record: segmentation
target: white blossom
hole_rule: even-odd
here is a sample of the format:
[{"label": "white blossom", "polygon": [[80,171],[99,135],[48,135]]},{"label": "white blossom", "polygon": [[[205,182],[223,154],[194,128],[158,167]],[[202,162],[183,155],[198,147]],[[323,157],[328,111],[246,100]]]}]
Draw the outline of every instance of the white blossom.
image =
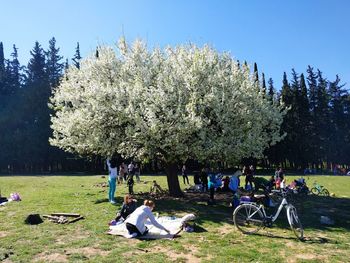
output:
[{"label": "white blossom", "polygon": [[50,143],[67,151],[82,154],[96,154],[108,157],[117,152],[124,156],[142,159],[158,156],[168,162],[183,160],[191,158],[201,160],[223,160],[233,163],[238,161],[243,157],[261,157],[264,149],[281,140],[280,127],[284,113],[282,107],[271,103],[259,92],[247,66],[240,66],[228,53],[220,53],[208,46],[200,47],[193,45],[150,49],[141,41],[136,41],[130,47],[123,38],[119,40],[117,51],[110,47],[99,47],[99,58],[92,56],[82,60],[80,69],[69,67],[59,87],[55,91],[50,101],[56,113],[51,117],[53,133]]}]

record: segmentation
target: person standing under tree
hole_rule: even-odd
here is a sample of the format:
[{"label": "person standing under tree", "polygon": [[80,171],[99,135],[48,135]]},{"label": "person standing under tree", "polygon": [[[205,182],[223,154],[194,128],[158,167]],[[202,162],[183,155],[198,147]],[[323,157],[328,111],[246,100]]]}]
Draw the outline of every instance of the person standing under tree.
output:
[{"label": "person standing under tree", "polygon": [[135,164],[134,166],[133,162],[129,162],[131,163],[128,165],[128,174],[130,175],[134,175],[135,171]]},{"label": "person standing under tree", "polygon": [[208,176],[209,178],[208,186],[210,194],[210,203],[214,203],[215,186],[216,182],[216,176],[213,171],[211,171]]},{"label": "person standing under tree", "polygon": [[140,183],[140,167],[138,163],[136,163],[134,168],[136,179],[137,182]]},{"label": "person standing under tree", "polygon": [[207,170],[206,168],[202,168],[200,175],[200,179],[202,186],[202,192],[204,192],[208,191],[208,175]]},{"label": "person standing under tree", "polygon": [[108,198],[110,203],[115,204],[115,199],[114,197],[116,189],[117,170],[116,160],[112,159],[113,160],[107,159],[107,164],[109,172],[109,180],[108,178],[109,186],[109,193]]},{"label": "person standing under tree", "polygon": [[133,188],[134,182],[133,175],[131,174],[128,175],[127,186],[128,184],[129,193],[130,195],[133,194]]},{"label": "person standing under tree", "polygon": [[248,183],[250,184],[250,188],[252,191],[253,189],[253,180],[254,182],[253,171],[249,168],[251,167],[245,166],[243,168],[243,175],[245,175],[245,188],[246,190],[250,189],[248,188]]},{"label": "person standing under tree", "polygon": [[127,180],[128,170],[128,166],[123,162],[123,168],[124,172],[123,176],[125,183]]},{"label": "person standing under tree", "polygon": [[183,164],[182,168],[182,172],[183,180],[184,184],[186,184],[186,180],[188,185],[189,185],[189,181],[187,173],[187,170],[185,164]]},{"label": "person standing under tree", "polygon": [[119,167],[119,171],[118,182],[119,185],[119,183],[122,184],[124,179],[124,162],[122,162]]}]

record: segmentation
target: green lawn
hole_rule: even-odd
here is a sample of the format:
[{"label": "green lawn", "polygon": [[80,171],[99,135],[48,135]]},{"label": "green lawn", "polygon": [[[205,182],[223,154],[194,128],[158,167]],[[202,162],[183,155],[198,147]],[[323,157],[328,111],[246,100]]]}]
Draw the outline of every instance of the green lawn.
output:
[{"label": "green lawn", "polygon": [[[127,191],[126,185],[117,186],[117,206],[106,202],[108,188],[104,188],[97,185],[108,180],[99,176],[0,176],[0,187],[2,195],[7,197],[12,192],[20,192],[23,201],[9,203],[5,206],[0,207],[0,261],[9,262],[77,262],[81,261],[96,262],[261,262],[347,262],[350,257],[350,177],[314,176],[306,177],[309,187],[316,180],[334,193],[335,197],[307,197],[302,204],[297,206],[305,230],[306,242],[298,241],[288,227],[284,212],[273,227],[261,230],[258,235],[246,236],[237,231],[232,222],[232,211],[226,201],[219,201],[216,205],[208,206],[205,200],[186,198],[185,200],[168,198],[156,200],[156,211],[163,215],[176,215],[181,216],[187,213],[195,213],[198,217],[198,231],[194,233],[181,232],[181,237],[171,240],[140,241],[135,239],[131,240],[120,237],[107,235],[108,223],[113,218],[122,201],[122,197]],[[46,220],[41,225],[31,226],[24,224],[25,217],[31,213],[48,214],[55,212],[70,212],[84,215],[85,219],[69,225],[57,225]],[[155,177],[144,176],[141,183],[134,186],[135,192],[147,192]],[[319,220],[321,215],[326,215],[335,221],[335,226],[322,226]],[[156,181],[166,188],[166,177],[158,176]],[[144,196],[137,196],[140,205]]]}]

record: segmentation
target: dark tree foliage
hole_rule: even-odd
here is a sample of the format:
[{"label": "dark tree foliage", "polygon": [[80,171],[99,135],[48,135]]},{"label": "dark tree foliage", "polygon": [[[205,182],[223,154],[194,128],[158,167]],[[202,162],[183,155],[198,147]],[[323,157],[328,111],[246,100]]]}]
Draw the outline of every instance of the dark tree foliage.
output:
[{"label": "dark tree foliage", "polygon": [[58,85],[60,77],[62,76],[62,72],[65,65],[60,61],[64,58],[58,54],[60,49],[56,47],[56,41],[54,37],[49,41],[49,47],[48,51],[45,52],[46,58],[46,68],[49,80],[51,87],[54,87]]},{"label": "dark tree foliage", "polygon": [[3,44],[4,43],[0,42],[0,94],[4,94],[3,93],[5,86],[6,78],[5,61],[3,46]]},{"label": "dark tree foliage", "polygon": [[266,74],[262,73],[262,91],[265,96],[267,92],[266,82],[265,79],[265,75]]},{"label": "dark tree foliage", "polygon": [[45,52],[37,41],[31,53],[30,60],[26,69],[19,64],[17,48],[13,45],[13,51],[9,59],[5,59],[2,43],[0,41],[0,129],[1,133],[0,140],[1,149],[0,154],[0,173],[31,173],[50,172],[70,170],[82,171],[83,170],[101,170],[103,166],[99,157],[93,157],[89,163],[86,158],[78,158],[49,145],[48,139],[51,135],[50,122],[50,110],[48,107],[48,102],[52,89],[58,84],[64,65],[61,61],[63,57],[59,55],[59,48],[56,47],[56,41],[53,37],[49,43],[49,49]]},{"label": "dark tree foliage", "polygon": [[78,41],[76,48],[75,54],[73,58],[72,57],[73,64],[76,68],[80,69],[80,63],[82,56],[81,58],[80,52],[80,48],[79,43]]},{"label": "dark tree foliage", "polygon": [[342,84],[339,77],[337,75],[334,81],[329,81],[325,78],[320,70],[315,71],[310,65],[307,69],[307,84],[303,73],[299,76],[293,68],[291,84],[289,84],[285,72],[283,76],[283,85],[279,96],[285,105],[289,110],[284,119],[281,129],[286,135],[285,139],[269,149],[267,153],[269,164],[282,165],[288,168],[302,169],[307,167],[317,169],[330,169],[338,165],[350,166],[350,160],[349,156],[350,150],[350,109],[349,94]]},{"label": "dark tree foliage", "polygon": [[274,99],[275,93],[276,93],[273,83],[273,79],[271,78],[269,78],[268,83],[268,97],[272,102]]}]

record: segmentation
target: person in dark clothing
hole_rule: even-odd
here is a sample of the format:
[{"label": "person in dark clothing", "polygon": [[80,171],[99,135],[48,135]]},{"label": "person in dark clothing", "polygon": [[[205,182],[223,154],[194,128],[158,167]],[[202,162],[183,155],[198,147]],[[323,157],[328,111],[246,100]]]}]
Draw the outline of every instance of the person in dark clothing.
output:
[{"label": "person in dark clothing", "polygon": [[226,177],[222,179],[222,186],[221,191],[229,191],[229,187],[230,179],[227,175]]},{"label": "person in dark clothing", "polygon": [[137,206],[137,201],[134,199],[132,199],[132,196],[128,194],[124,196],[124,202],[120,210],[117,214],[115,221],[119,221],[121,219],[124,221],[130,214],[136,210]]},{"label": "person in dark clothing", "polygon": [[213,203],[214,201],[215,187],[216,179],[216,175],[214,173],[210,173],[209,176],[209,181],[208,185],[210,193],[210,202]]},{"label": "person in dark clothing", "polygon": [[131,174],[129,174],[127,182],[128,187],[129,191],[129,194],[134,194],[133,189],[134,182],[133,175]]},{"label": "person in dark clothing", "polygon": [[205,168],[204,167],[201,171],[200,175],[200,179],[202,186],[202,191],[205,192],[203,191],[208,191],[208,175]]},{"label": "person in dark clothing", "polygon": [[245,166],[244,165],[242,174],[245,175],[245,188],[246,190],[249,183],[250,185],[251,190],[253,190],[253,183],[254,179],[253,170],[252,171],[251,167]]},{"label": "person in dark clothing", "polygon": [[186,184],[186,180],[188,185],[189,185],[189,181],[187,173],[187,170],[185,164],[182,166],[182,172],[183,180],[184,184]]},{"label": "person in dark clothing", "polygon": [[200,172],[196,171],[195,173],[194,171],[193,181],[194,179],[194,184],[196,185],[200,185],[201,184],[200,177]]}]

